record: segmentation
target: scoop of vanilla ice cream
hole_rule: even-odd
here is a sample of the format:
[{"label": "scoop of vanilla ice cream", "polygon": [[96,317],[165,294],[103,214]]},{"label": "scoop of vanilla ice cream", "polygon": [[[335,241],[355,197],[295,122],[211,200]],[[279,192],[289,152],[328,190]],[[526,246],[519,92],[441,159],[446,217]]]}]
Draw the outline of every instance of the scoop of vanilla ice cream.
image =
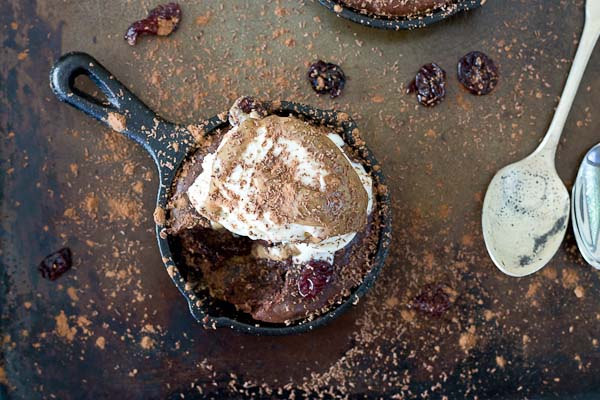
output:
[{"label": "scoop of vanilla ice cream", "polygon": [[202,172],[188,190],[188,197],[198,212],[216,225],[220,225],[234,234],[269,242],[273,246],[255,245],[255,256],[284,260],[290,256],[299,263],[315,259],[332,261],[336,251],[346,246],[364,226],[373,205],[372,180],[361,164],[352,162],[343,151],[343,140],[335,133],[326,134],[321,130],[294,117],[266,116],[253,110],[242,110],[235,105],[229,113],[233,128],[225,134],[216,152],[205,156],[202,165]]}]

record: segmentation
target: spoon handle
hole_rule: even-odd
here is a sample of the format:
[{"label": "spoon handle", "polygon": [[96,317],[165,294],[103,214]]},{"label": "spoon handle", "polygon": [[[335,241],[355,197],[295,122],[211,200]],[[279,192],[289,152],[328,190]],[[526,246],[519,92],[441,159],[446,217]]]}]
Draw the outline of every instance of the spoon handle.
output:
[{"label": "spoon handle", "polygon": [[591,56],[600,33],[600,0],[587,0],[586,15],[586,20],[581,38],[567,81],[550,127],[545,137],[536,150],[534,154],[543,153],[544,156],[548,155],[548,161],[553,162],[556,150],[570,110],[574,101],[575,97],[589,60]]}]

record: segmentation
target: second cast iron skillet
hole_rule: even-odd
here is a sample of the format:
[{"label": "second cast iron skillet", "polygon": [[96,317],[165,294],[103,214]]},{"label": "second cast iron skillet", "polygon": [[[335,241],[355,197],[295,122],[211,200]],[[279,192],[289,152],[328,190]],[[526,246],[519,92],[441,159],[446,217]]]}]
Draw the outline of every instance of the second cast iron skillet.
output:
[{"label": "second cast iron skillet", "polygon": [[423,14],[405,17],[391,17],[366,14],[345,5],[337,0],[318,0],[321,4],[339,16],[359,24],[375,28],[387,30],[408,30],[425,27],[443,20],[459,12],[471,10],[480,7],[486,0],[456,0],[450,7],[435,9]]},{"label": "second cast iron skillet", "polygon": [[[180,166],[189,154],[198,148],[197,142],[188,128],[168,122],[153,112],[90,55],[83,53],[69,53],[60,58],[51,70],[50,81],[52,89],[60,100],[82,111],[137,142],[150,154],[158,169],[160,186],[158,192],[157,209],[165,210]],[[186,271],[178,267],[173,258],[171,244],[164,232],[164,221],[155,218],[158,245],[165,266],[173,282],[187,300],[191,314],[206,328],[228,327],[241,332],[269,335],[284,335],[304,332],[324,324],[338,316],[358,300],[373,284],[385,260],[390,242],[391,226],[391,214],[390,201],[387,190],[380,190],[375,192],[382,223],[377,250],[372,259],[373,266],[362,283],[340,304],[313,320],[297,322],[290,325],[266,323],[254,320],[246,314],[238,312],[231,306],[212,307],[208,294],[196,291],[186,284]],[[342,128],[345,142],[358,149],[360,156],[367,162],[365,166],[373,177],[378,188],[385,188],[383,174],[376,160],[366,146],[355,143],[353,132],[357,129],[356,124],[346,114],[333,111],[323,111],[303,105],[282,101],[267,103],[270,113],[282,115],[293,115],[322,124]],[[103,102],[75,88],[75,79],[82,75],[88,76],[108,100]],[[207,120],[197,126],[206,135],[228,126],[227,113],[222,113]]]}]

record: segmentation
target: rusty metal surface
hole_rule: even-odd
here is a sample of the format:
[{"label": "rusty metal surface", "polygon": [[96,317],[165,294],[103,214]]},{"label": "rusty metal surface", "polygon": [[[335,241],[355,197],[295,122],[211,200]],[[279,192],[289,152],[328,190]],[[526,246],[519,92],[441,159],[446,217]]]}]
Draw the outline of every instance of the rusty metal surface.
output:
[{"label": "rusty metal surface", "polygon": [[[416,32],[383,32],[340,20],[314,1],[183,1],[184,19],[178,32],[167,38],[143,38],[135,48],[121,40],[126,27],[156,3],[121,1],[8,0],[0,3],[0,168],[0,292],[1,320],[0,398],[181,398],[203,397],[238,398],[245,392],[264,397],[325,394],[354,397],[443,398],[594,398],[600,395],[600,281],[598,273],[583,263],[570,232],[551,264],[533,277],[514,279],[500,274],[486,254],[480,228],[481,199],[495,170],[532,152],[547,128],[570,66],[583,22],[582,0],[488,0],[483,8]],[[317,107],[342,109],[353,115],[388,177],[394,206],[394,239],[391,254],[375,287],[360,304],[332,324],[313,333],[289,337],[251,337],[226,330],[204,331],[196,324],[162,266],[152,229],[157,180],[152,162],[139,147],[54,99],[48,85],[48,69],[61,53],[82,50],[95,56],[158,113],[175,122],[190,123],[226,110],[234,97],[245,94],[309,103]],[[600,51],[592,58],[558,150],[557,169],[570,188],[584,151],[600,140],[600,120],[594,111],[600,105]],[[486,51],[501,67],[501,85],[489,96],[473,97],[459,87],[454,72],[458,58],[472,50]],[[448,71],[448,95],[443,103],[432,109],[422,108],[403,89],[421,64],[436,61]],[[304,77],[308,63],[318,58],[339,63],[350,78],[345,93],[335,101],[314,95]],[[428,316],[407,307],[427,283],[445,284],[455,292],[450,309],[439,317]],[[36,269],[40,259],[66,244],[73,250],[75,267],[55,282],[43,280]]]}]

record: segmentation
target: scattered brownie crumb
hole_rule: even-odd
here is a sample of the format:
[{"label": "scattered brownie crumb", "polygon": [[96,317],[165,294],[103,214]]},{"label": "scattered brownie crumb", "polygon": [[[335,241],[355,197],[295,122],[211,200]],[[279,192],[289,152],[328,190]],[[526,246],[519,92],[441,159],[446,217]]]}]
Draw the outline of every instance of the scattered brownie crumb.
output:
[{"label": "scattered brownie crumb", "polygon": [[476,327],[473,325],[471,325],[466,332],[461,334],[459,340],[459,344],[461,348],[464,352],[468,352],[477,345]]},{"label": "scattered brownie crumb", "polygon": [[153,214],[154,220],[157,225],[165,225],[166,221],[166,219],[165,210],[161,207],[156,207],[156,208]]},{"label": "scattered brownie crumb", "polygon": [[391,308],[397,307],[400,303],[398,298],[394,296],[392,296],[388,298],[385,300],[386,307],[387,306]]},{"label": "scattered brownie crumb", "polygon": [[71,300],[74,301],[78,301],[79,299],[76,289],[74,287],[70,287],[68,288],[67,289],[67,293]]},{"label": "scattered brownie crumb", "polygon": [[75,163],[71,163],[69,166],[70,169],[72,174],[76,177],[78,176],[79,168],[77,164]]},{"label": "scattered brownie crumb", "polygon": [[575,288],[579,282],[579,277],[577,271],[571,268],[566,268],[561,271],[562,273],[562,286],[565,288]]},{"label": "scattered brownie crumb", "polygon": [[281,17],[286,16],[288,13],[285,8],[279,6],[275,8],[274,13],[276,16]]},{"label": "scattered brownie crumb", "polygon": [[345,85],[346,78],[344,73],[340,66],[332,63],[327,63],[321,60],[318,60],[309,67],[308,78],[312,86],[313,90],[319,94],[329,93],[331,98],[336,98],[340,95]]},{"label": "scattered brownie crumb", "polygon": [[127,124],[126,118],[122,115],[117,113],[111,112],[108,113],[107,121],[108,125],[114,130],[118,132],[123,132],[126,128],[126,122]]},{"label": "scattered brownie crumb", "polygon": [[207,25],[209,22],[212,16],[213,15],[209,12],[206,13],[206,14],[196,17],[195,21],[196,25],[201,26]]},{"label": "scattered brownie crumb", "polygon": [[66,338],[68,341],[72,341],[77,333],[77,328],[69,326],[68,319],[64,311],[62,309],[59,314],[55,318],[56,325],[55,332],[58,336]]},{"label": "scattered brownie crumb", "polygon": [[104,350],[106,342],[104,337],[103,336],[99,336],[96,341],[95,344],[99,349]]},{"label": "scattered brownie crumb", "polygon": [[143,35],[150,35],[167,36],[177,30],[181,17],[181,9],[179,4],[173,2],[164,5],[160,5],[150,11],[146,18],[135,22],[131,24],[126,33],[124,38],[132,46],[136,44],[138,36]]},{"label": "scattered brownie crumb", "polygon": [[496,364],[502,369],[504,369],[506,365],[506,359],[502,356],[496,356]]},{"label": "scattered brownie crumb", "polygon": [[99,198],[92,193],[88,193],[85,198],[84,200],[83,207],[84,209],[92,219],[95,219],[97,215],[99,204]]},{"label": "scattered brownie crumb", "polygon": [[140,345],[143,349],[150,349],[154,347],[155,343],[155,341],[151,338],[148,336],[144,336],[141,338]]},{"label": "scattered brownie crumb", "polygon": [[132,188],[133,192],[139,195],[141,195],[143,192],[144,185],[143,182],[138,180],[133,185],[132,183]]},{"label": "scattered brownie crumb", "polygon": [[38,268],[43,278],[53,281],[59,277],[72,267],[72,254],[69,248],[65,247],[45,257],[39,265]]},{"label": "scattered brownie crumb", "polygon": [[187,128],[190,133],[197,143],[202,143],[206,140],[205,136],[205,132],[202,128],[202,127],[195,125],[191,125],[187,126]]},{"label": "scattered brownie crumb", "polygon": [[5,370],[2,365],[1,367],[0,365],[0,384],[4,385],[8,387],[9,386],[9,382],[7,378]]}]

